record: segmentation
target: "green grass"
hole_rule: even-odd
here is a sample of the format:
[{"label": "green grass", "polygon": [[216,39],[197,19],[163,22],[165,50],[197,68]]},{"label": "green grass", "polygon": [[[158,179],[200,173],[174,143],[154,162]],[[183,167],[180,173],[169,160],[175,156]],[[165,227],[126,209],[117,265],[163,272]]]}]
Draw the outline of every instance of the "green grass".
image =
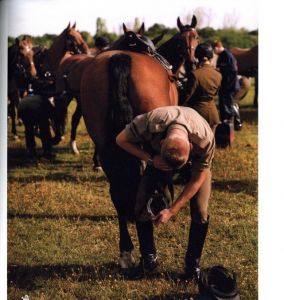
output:
[{"label": "green grass", "polygon": [[[182,272],[188,232],[189,216],[187,209],[182,210],[176,218],[168,224],[160,227],[155,231],[158,253],[161,264],[158,277],[135,281],[127,280],[119,270],[117,262],[118,254],[118,226],[115,210],[109,197],[107,180],[103,174],[93,172],[92,167],[93,144],[87,134],[82,119],[79,130],[78,142],[81,152],[81,156],[75,156],[70,153],[68,145],[69,136],[54,149],[58,157],[51,163],[40,159],[36,161],[28,160],[25,154],[24,135],[24,127],[18,127],[21,141],[13,141],[9,132],[8,153],[8,299],[17,300],[27,294],[31,300],[80,299],[189,299],[198,293],[197,287],[193,284],[186,285],[172,280],[169,274]],[[229,149],[217,149],[213,170],[213,187],[210,205],[210,217],[211,221],[202,260],[203,267],[221,264],[232,269],[236,272],[242,300],[254,300],[258,298],[257,275],[258,243],[257,218],[258,144],[257,111],[252,105],[252,90],[241,103],[241,112],[244,122],[243,130],[235,133],[235,139],[233,147]],[[130,225],[135,247],[134,256],[139,259],[138,244],[134,226]],[[180,190],[182,186],[177,185],[176,190]],[[69,110],[74,111],[74,103]]]}]

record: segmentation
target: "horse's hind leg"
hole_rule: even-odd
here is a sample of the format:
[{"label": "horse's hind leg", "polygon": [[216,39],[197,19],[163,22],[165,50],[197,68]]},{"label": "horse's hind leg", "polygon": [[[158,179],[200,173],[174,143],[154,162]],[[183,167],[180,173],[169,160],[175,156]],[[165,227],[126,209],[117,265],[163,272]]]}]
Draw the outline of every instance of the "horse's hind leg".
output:
[{"label": "horse's hind leg", "polygon": [[114,142],[109,142],[102,152],[100,152],[100,156],[103,169],[109,181],[111,198],[117,212],[119,223],[119,248],[122,256],[124,252],[128,252],[130,256],[133,249],[133,245],[127,226],[127,221],[134,221],[134,207],[137,190],[140,179],[140,161],[119,148]]},{"label": "horse's hind leg", "polygon": [[95,148],[93,156],[93,170],[96,171],[101,171],[102,169],[99,156],[98,151],[96,145]]},{"label": "horse's hind leg", "polygon": [[81,103],[79,98],[77,98],[77,104],[76,109],[72,116],[71,125],[71,139],[70,143],[71,149],[74,154],[79,154],[79,151],[77,147],[76,138],[77,127],[78,127],[80,120],[82,116]]}]

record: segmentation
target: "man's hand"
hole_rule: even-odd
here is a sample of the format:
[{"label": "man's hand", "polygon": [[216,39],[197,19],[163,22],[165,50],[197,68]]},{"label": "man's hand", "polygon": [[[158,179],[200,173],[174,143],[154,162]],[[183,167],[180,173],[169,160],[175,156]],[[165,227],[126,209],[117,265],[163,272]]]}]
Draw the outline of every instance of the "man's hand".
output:
[{"label": "man's hand", "polygon": [[161,211],[160,212],[157,216],[152,219],[155,225],[158,226],[160,225],[158,224],[166,224],[170,219],[173,215],[173,214],[170,209],[165,209]]}]

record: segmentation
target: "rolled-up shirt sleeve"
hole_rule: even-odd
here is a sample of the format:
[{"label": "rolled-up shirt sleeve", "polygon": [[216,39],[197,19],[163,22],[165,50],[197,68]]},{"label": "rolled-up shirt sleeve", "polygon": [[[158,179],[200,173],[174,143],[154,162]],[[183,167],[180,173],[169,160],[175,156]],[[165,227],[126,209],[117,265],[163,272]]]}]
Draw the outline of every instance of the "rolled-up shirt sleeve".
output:
[{"label": "rolled-up shirt sleeve", "polygon": [[148,131],[148,117],[146,112],[145,114],[139,115],[134,118],[131,123],[127,124],[124,131],[125,131],[125,135],[128,141],[133,143],[137,143],[142,142],[146,140],[150,140],[152,135]]},{"label": "rolled-up shirt sleeve", "polygon": [[211,168],[215,150],[215,139],[212,140],[206,147],[202,149],[198,147],[197,146],[198,150],[196,149],[194,155],[193,153],[192,165],[193,169],[198,170],[202,170],[207,168]]}]

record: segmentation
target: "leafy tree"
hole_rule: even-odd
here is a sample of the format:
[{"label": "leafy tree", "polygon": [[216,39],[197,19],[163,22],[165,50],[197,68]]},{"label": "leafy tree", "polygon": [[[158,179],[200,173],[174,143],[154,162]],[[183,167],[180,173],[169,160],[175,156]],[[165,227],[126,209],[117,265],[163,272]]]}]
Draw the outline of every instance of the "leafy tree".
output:
[{"label": "leafy tree", "polygon": [[133,28],[136,33],[140,28],[141,26],[140,20],[139,22],[139,18],[136,17],[134,21],[134,27]]},{"label": "leafy tree", "polygon": [[96,31],[96,35],[99,36],[103,35],[108,32],[106,24],[106,21],[103,19],[99,17],[98,16],[96,23],[96,27],[97,27]]},{"label": "leafy tree", "polygon": [[85,31],[81,31],[80,33],[82,37],[89,47],[93,47],[94,45],[94,40],[92,36],[89,32]]}]

